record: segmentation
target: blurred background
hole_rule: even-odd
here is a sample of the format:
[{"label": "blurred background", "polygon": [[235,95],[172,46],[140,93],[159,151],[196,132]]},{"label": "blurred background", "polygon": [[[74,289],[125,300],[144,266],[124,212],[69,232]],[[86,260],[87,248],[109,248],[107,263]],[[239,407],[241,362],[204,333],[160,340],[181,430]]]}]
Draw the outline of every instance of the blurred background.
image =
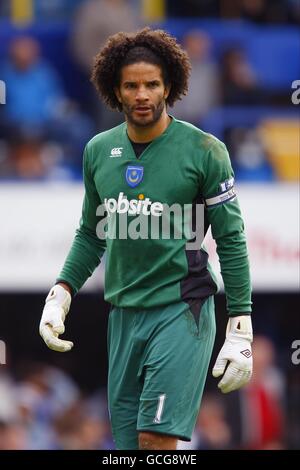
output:
[{"label": "blurred background", "polygon": [[[217,381],[208,376],[206,390],[192,442],[180,444],[180,448],[201,449],[300,449],[300,373],[299,260],[299,198],[300,8],[299,0],[98,0],[0,0],[0,15],[0,449],[114,449],[107,413],[106,391],[107,373],[106,329],[109,306],[103,300],[103,267],[98,270],[79,295],[74,299],[65,337],[74,341],[75,348],[68,354],[54,353],[47,349],[38,335],[38,326],[45,298],[63,263],[80,217],[82,195],[81,168],[82,149],[91,136],[122,121],[122,116],[105,109],[97,98],[89,81],[92,58],[110,34],[120,31],[131,31],[145,25],[162,27],[175,36],[189,53],[193,65],[189,95],[169,111],[178,118],[189,121],[224,141],[230,152],[248,237],[254,293],[254,375],[250,385],[225,397],[218,392]],[[216,297],[218,332],[212,362],[223,342],[227,319],[223,292]],[[219,270],[213,242],[208,236],[207,242],[214,267]]]}]

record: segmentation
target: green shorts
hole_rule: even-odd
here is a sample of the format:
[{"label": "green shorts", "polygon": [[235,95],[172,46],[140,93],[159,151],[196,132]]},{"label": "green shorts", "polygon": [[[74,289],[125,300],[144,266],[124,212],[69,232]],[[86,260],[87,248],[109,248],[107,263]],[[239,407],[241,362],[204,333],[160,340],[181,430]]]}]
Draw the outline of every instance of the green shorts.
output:
[{"label": "green shorts", "polygon": [[215,337],[214,297],[209,297],[202,307],[198,321],[186,303],[182,302],[162,307],[143,310],[131,308],[113,308],[110,313],[108,331],[109,372],[108,383],[108,400],[113,435],[117,450],[138,449],[138,431],[147,431],[175,436],[182,440],[190,440],[197,418]]}]

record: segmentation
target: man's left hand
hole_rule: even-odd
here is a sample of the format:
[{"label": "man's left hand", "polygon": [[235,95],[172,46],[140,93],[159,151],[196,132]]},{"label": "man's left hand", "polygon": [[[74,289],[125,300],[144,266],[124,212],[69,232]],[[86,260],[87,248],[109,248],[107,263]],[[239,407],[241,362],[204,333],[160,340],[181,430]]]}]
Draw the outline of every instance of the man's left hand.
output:
[{"label": "man's left hand", "polygon": [[[252,374],[252,356],[251,343],[253,339],[251,316],[249,315],[244,315],[240,316],[229,318],[227,326],[225,342],[218,356],[212,372],[214,377],[218,377],[224,374],[224,375],[218,386],[223,393],[227,393],[237,389],[249,382]],[[226,370],[227,363],[228,365]]]}]

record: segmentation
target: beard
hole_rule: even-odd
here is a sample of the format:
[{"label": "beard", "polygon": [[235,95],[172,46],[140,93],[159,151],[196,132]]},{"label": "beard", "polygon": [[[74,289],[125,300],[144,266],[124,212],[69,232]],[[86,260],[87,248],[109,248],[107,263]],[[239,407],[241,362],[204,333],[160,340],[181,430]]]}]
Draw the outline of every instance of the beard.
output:
[{"label": "beard", "polygon": [[166,100],[162,99],[157,106],[153,105],[149,106],[151,113],[149,113],[149,116],[141,116],[138,118],[134,118],[134,110],[136,106],[130,106],[123,103],[123,111],[128,121],[131,124],[137,127],[147,128],[152,126],[158,122],[164,110],[165,106],[165,101]]}]

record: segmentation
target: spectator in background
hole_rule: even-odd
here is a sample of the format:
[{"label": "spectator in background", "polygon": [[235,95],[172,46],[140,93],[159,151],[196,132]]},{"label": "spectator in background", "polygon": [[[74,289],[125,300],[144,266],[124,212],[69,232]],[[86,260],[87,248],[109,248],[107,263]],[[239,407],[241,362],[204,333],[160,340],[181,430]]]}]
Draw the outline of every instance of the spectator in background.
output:
[{"label": "spectator in background", "polygon": [[5,108],[5,116],[7,123],[13,127],[20,127],[27,133],[42,131],[44,127],[54,116],[56,107],[59,106],[65,97],[58,75],[52,67],[40,58],[40,50],[38,42],[30,37],[20,37],[12,41],[10,48],[10,55],[1,72],[1,76],[5,82],[9,84],[7,88],[7,102]]},{"label": "spectator in background", "polygon": [[63,450],[92,450],[114,448],[113,442],[108,440],[109,427],[106,420],[96,414],[91,414],[87,409],[87,404],[83,400],[79,400],[72,405],[60,414],[58,414],[54,422],[56,434],[57,448]]},{"label": "spectator in background", "polygon": [[[268,12],[270,12],[270,2],[267,0],[241,0],[240,4],[240,8],[241,16],[246,19],[252,21],[256,23],[266,23],[268,20]],[[275,1],[271,0],[273,4],[277,2]]]},{"label": "spectator in background", "polygon": [[222,96],[223,104],[228,105],[254,105],[263,104],[264,96],[258,84],[258,80],[247,59],[242,49],[234,47],[225,51],[221,59],[222,73]]},{"label": "spectator in background", "polygon": [[72,39],[72,47],[78,62],[86,70],[89,75],[93,64],[93,59],[97,52],[102,47],[108,36],[121,30],[125,31],[131,31],[136,29],[139,24],[138,13],[134,11],[128,0],[86,0],[80,5],[75,17],[74,28]]},{"label": "spectator in background", "polygon": [[[77,62],[82,68],[88,79],[90,78],[94,57],[109,36],[120,31],[130,32],[139,28],[141,24],[140,16],[138,11],[134,9],[130,0],[85,0],[82,5],[78,8],[74,21],[73,32],[71,36],[71,47],[75,58]],[[120,114],[103,107],[99,101],[92,87],[91,92],[88,98],[90,104],[91,112],[97,124],[99,131],[118,125],[122,122]]]},{"label": "spectator in background", "polygon": [[26,430],[27,442],[28,449],[56,449],[56,436],[53,427],[53,423],[57,416],[62,414],[65,410],[77,401],[79,394],[77,387],[69,377],[63,372],[58,369],[48,366],[42,363],[27,362],[20,364],[18,373],[20,380],[16,393],[17,401],[16,405],[20,422]]},{"label": "spectator in background", "polygon": [[218,104],[219,100],[219,88],[218,77],[219,75],[217,66],[212,60],[210,55],[212,43],[210,38],[205,32],[197,31],[191,31],[184,36],[183,41],[183,46],[190,58],[192,69],[189,84],[189,94],[176,103],[173,111],[175,116],[180,119],[193,123],[194,125],[201,126],[201,120],[212,108]]},{"label": "spectator in background", "polygon": [[231,445],[231,431],[226,418],[226,410],[222,399],[219,395],[213,394],[208,394],[204,397],[203,404],[198,417],[196,431],[198,435],[198,443],[196,448],[199,450],[229,449]]},{"label": "spectator in background", "polygon": [[231,425],[236,448],[250,449],[253,450],[280,449],[284,448],[284,405],[283,400],[285,389],[285,385],[282,373],[275,363],[275,352],[273,343],[267,337],[261,336],[256,336],[254,340],[253,347],[254,373],[250,384],[243,389],[232,395],[223,398],[227,400],[228,410],[228,420]]},{"label": "spectator in background", "polygon": [[245,439],[245,447],[252,449],[279,449],[283,447],[283,441],[284,437],[283,402],[285,384],[282,374],[275,363],[275,353],[274,346],[271,340],[263,336],[256,336],[254,343],[253,357],[255,370],[251,383],[245,390],[240,392],[245,396],[244,401],[248,409],[248,418],[251,422],[251,425],[244,423]]},{"label": "spectator in background", "polygon": [[82,399],[82,393],[70,377],[60,369],[41,363],[25,362],[14,369],[15,375],[14,379],[7,369],[0,368],[0,450],[30,450],[109,449],[114,447],[109,429],[108,416],[103,411],[107,406],[102,392],[94,396],[86,396]]},{"label": "spectator in background", "polygon": [[[42,178],[55,169],[56,165],[64,162],[76,168],[76,159],[81,162],[81,155],[84,143],[93,131],[91,123],[85,116],[80,114],[75,105],[69,101],[65,94],[58,74],[50,64],[41,58],[39,43],[31,37],[23,36],[13,40],[10,46],[9,57],[0,71],[0,75],[7,85],[7,104],[3,107],[0,123],[0,137],[9,141],[8,162],[4,165],[9,176],[16,176],[28,178]],[[48,141],[56,142],[56,146],[47,145]]]},{"label": "spectator in background", "polygon": [[240,11],[241,17],[249,21],[260,24],[273,23],[284,23],[288,21],[288,14],[289,10],[288,1],[276,0],[240,0]]},{"label": "spectator in background", "polygon": [[233,168],[238,181],[251,182],[270,182],[276,179],[274,169],[268,160],[267,153],[257,128],[250,128],[239,126],[227,130],[227,136],[226,140],[231,151]]},{"label": "spectator in background", "polygon": [[283,402],[285,394],[285,385],[282,373],[275,364],[275,352],[273,343],[265,336],[256,336],[253,345],[254,373],[251,382],[245,388],[231,394],[226,394],[221,397],[212,393],[206,394],[203,399],[203,405],[200,411],[191,443],[181,443],[182,449],[249,449],[253,450],[280,449],[284,447],[284,409]]},{"label": "spectator in background", "polygon": [[223,397],[215,393],[209,392],[204,394],[203,399],[203,405],[198,416],[196,425],[191,442],[184,442],[180,441],[178,448],[182,450],[209,450],[230,449],[232,444],[232,439],[231,430],[226,417],[226,408],[223,399]]},{"label": "spectator in background", "polygon": [[26,434],[24,429],[19,425],[13,422],[5,422],[0,420],[0,451],[5,450],[21,450],[26,448]]},{"label": "spectator in background", "polygon": [[26,448],[28,444],[26,430],[21,424],[18,415],[15,384],[7,372],[7,368],[0,367],[0,451],[5,450],[18,450]]},{"label": "spectator in background", "polygon": [[241,18],[258,24],[277,23],[291,23],[298,24],[300,17],[300,4],[299,0],[240,0],[236,1],[216,0],[166,0],[167,10],[167,15],[171,17],[198,17],[205,18],[209,17],[216,18]]}]

